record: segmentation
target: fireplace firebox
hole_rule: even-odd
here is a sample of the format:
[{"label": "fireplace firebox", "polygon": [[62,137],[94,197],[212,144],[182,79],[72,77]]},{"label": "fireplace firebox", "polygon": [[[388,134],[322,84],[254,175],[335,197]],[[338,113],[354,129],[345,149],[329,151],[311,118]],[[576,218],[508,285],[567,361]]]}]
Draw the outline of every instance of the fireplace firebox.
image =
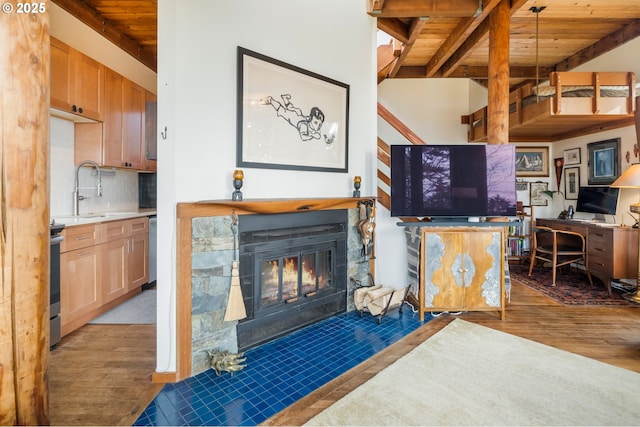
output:
[{"label": "fireplace firebox", "polygon": [[242,351],[346,310],[347,276],[347,210],[328,210],[295,213],[243,216],[239,222],[239,240],[240,280],[247,314],[247,318],[239,322],[237,327],[238,349]]}]

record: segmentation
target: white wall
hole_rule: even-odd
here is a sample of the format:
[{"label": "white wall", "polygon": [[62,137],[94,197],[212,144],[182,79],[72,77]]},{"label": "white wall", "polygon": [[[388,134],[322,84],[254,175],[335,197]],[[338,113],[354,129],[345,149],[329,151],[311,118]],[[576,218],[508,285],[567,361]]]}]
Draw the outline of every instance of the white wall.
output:
[{"label": "white wall", "polygon": [[237,45],[249,49],[350,85],[349,150],[349,173],[307,172],[244,168],[244,198],[346,197],[351,196],[353,175],[363,176],[362,196],[375,195],[376,153],[376,92],[375,19],[366,15],[366,0],[326,0],[322,2],[307,0],[219,0],[214,2],[201,0],[160,0],[158,7],[159,23],[158,122],[160,130],[167,126],[167,140],[159,139],[158,204],[158,371],[175,371],[175,203],[211,199],[230,199],[236,155],[236,123]]}]

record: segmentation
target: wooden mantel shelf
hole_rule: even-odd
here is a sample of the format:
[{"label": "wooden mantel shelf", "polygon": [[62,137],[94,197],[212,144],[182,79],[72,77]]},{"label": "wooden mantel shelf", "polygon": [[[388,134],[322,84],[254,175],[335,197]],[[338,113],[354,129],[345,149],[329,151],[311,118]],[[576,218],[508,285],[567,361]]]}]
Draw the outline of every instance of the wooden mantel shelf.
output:
[{"label": "wooden mantel shelf", "polygon": [[345,209],[357,207],[358,203],[367,201],[376,200],[372,197],[362,197],[360,198],[349,197],[345,198],[321,198],[299,199],[253,199],[240,201],[224,200],[208,200],[190,203],[179,203],[177,206],[177,218],[185,218],[230,215],[234,212],[239,215],[248,214],[270,214],[337,209]]}]

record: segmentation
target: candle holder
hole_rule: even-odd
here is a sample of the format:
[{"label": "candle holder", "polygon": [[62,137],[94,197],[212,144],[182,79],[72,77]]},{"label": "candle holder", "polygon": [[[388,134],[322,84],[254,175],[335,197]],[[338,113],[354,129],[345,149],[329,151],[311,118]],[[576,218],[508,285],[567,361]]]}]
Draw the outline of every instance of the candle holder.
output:
[{"label": "candle holder", "polygon": [[359,198],[360,196],[361,177],[359,176],[355,176],[354,179],[354,186],[353,197],[355,198]]},{"label": "candle holder", "polygon": [[234,177],[233,184],[235,190],[232,194],[232,201],[242,201],[242,192],[239,190],[242,188],[244,175],[242,170],[235,170],[233,174],[233,179]]}]

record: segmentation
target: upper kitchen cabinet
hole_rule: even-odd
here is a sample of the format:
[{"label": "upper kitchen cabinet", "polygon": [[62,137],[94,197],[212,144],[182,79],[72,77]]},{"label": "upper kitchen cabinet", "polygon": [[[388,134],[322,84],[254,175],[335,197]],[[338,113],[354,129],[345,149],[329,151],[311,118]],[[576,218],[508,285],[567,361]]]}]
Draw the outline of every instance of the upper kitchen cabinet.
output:
[{"label": "upper kitchen cabinet", "polygon": [[105,115],[103,147],[103,165],[114,167],[141,170],[143,166],[141,153],[144,116],[145,90],[141,87],[111,70],[107,69],[105,93]]},{"label": "upper kitchen cabinet", "polygon": [[143,143],[143,152],[142,156],[143,160],[143,170],[155,172],[157,168],[157,96],[149,91],[146,91],[145,114],[145,121]]},{"label": "upper kitchen cabinet", "polygon": [[90,119],[99,121],[103,120],[105,66],[56,39],[51,38],[51,107],[61,111]]},{"label": "upper kitchen cabinet", "polygon": [[105,76],[104,123],[77,123],[75,129],[75,163],[87,159],[95,161],[102,166],[145,171],[153,170],[145,162],[146,145],[145,140],[145,114],[146,90],[140,86],[110,69],[106,68]]}]

